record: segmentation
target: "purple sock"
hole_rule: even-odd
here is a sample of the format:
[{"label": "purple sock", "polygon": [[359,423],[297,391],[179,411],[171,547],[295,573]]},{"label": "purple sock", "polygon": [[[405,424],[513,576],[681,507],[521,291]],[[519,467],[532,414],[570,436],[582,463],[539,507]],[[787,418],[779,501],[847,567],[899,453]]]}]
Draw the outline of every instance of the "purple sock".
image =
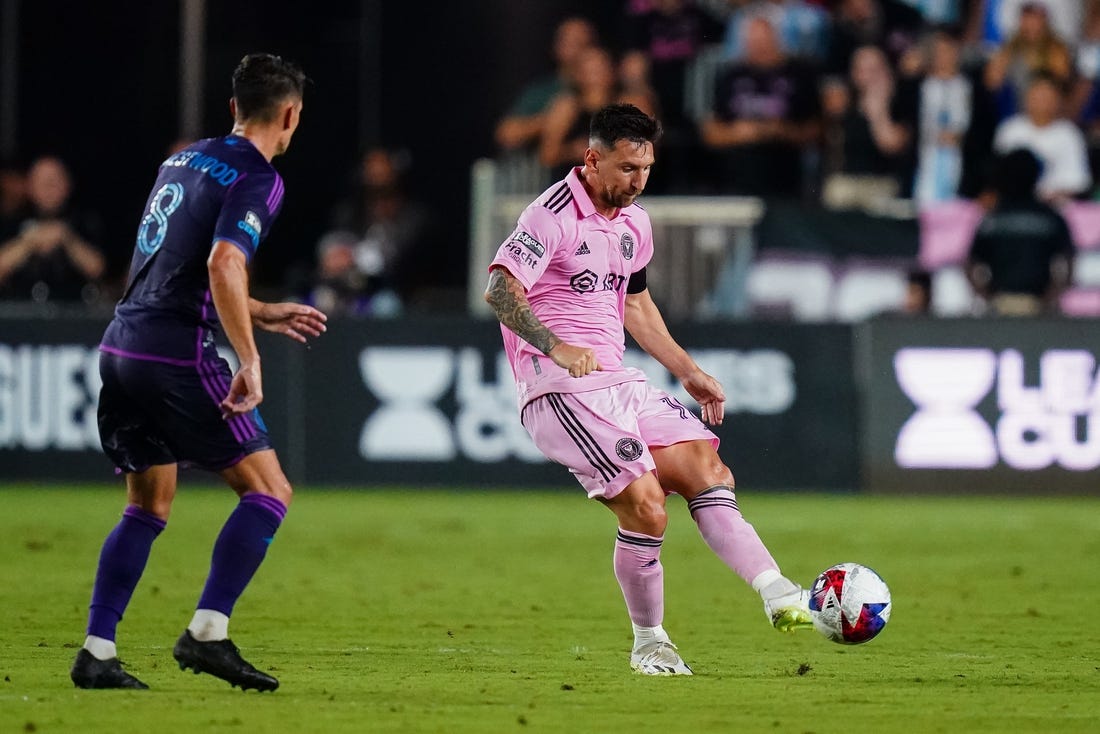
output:
[{"label": "purple sock", "polygon": [[128,505],[125,510],[122,518],[105,540],[101,552],[91,601],[87,634],[114,641],[117,627],[145,568],[153,542],[166,526],[166,521],[133,505]]},{"label": "purple sock", "polygon": [[236,602],[262,562],[270,544],[287,511],[286,505],[274,497],[257,493],[243,495],[238,505],[227,520],[214,546],[210,572],[197,608],[218,611],[229,617]]}]

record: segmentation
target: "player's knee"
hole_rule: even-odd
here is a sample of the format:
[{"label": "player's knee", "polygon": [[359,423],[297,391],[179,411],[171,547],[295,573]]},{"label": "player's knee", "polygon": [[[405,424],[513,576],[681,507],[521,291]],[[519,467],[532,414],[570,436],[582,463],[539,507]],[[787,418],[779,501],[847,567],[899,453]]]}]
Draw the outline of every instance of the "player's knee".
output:
[{"label": "player's knee", "polygon": [[708,486],[723,485],[727,485],[732,489],[735,485],[735,480],[731,470],[721,460],[716,454],[709,459],[703,469],[704,478]]},{"label": "player's knee", "polygon": [[656,537],[663,536],[668,522],[667,512],[663,501],[647,500],[634,505],[631,509],[632,520],[635,524],[635,529],[648,535]]}]

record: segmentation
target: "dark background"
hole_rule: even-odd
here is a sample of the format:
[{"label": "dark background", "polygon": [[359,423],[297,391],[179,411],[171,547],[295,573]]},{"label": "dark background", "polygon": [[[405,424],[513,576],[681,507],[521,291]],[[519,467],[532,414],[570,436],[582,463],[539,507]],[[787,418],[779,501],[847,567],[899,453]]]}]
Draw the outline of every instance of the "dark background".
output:
[{"label": "dark background", "polygon": [[[428,3],[369,0],[325,0],[309,3],[276,0],[207,3],[203,136],[225,135],[231,126],[228,108],[231,70],[246,52],[269,51],[298,61],[314,82],[307,92],[303,122],[287,155],[275,162],[285,178],[288,194],[282,215],[255,266],[259,285],[280,286],[290,265],[309,264],[331,207],[353,178],[359,153],[371,144],[405,148],[411,153],[413,193],[435,211],[441,224],[433,252],[424,253],[443,285],[461,286],[468,240],[469,166],[476,158],[493,154],[492,125],[525,82],[551,70],[549,48],[555,22],[574,12],[595,20],[609,43],[614,41],[614,22],[626,0],[592,2],[483,0],[473,3]],[[180,11],[179,1],[80,3],[58,0],[19,0],[17,154],[26,162],[43,153],[57,153],[73,168],[76,202],[101,216],[104,248],[116,273],[124,270],[148,190],[171,142],[178,140]]]}]

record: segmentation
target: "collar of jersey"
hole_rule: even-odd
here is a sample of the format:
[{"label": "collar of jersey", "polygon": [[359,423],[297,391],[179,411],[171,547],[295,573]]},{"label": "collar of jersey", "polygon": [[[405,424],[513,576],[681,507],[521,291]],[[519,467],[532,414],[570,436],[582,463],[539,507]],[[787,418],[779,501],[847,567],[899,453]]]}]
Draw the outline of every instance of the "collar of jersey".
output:
[{"label": "collar of jersey", "polygon": [[[566,183],[573,195],[582,219],[598,214],[581,178],[582,167],[576,166],[566,178]],[[631,207],[619,208],[619,215],[629,217]]]}]

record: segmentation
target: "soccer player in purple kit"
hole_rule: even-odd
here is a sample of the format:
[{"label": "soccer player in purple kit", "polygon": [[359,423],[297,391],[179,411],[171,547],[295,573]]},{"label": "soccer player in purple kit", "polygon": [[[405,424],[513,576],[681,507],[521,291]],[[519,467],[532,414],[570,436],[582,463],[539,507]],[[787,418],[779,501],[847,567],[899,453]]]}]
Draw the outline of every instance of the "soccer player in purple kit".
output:
[{"label": "soccer player in purple kit", "polygon": [[641,371],[623,366],[624,327],[642,348],[669,370],[701,406],[703,422],[722,424],[725,398],[720,383],[704,372],[671,336],[646,287],[646,267],[654,252],[649,215],[634,202],[646,185],[661,132],[660,123],[629,104],[603,107],[593,117],[584,162],[529,205],[491,263],[486,298],[500,322],[505,347],[516,380],[522,423],[545,456],[568,467],[590,496],[604,503],[619,519],[612,564],[634,629],[630,668],[644,675],[692,675],[663,627],[663,571],[659,557],[667,521],[665,499],[668,492],[683,496],[704,540],[716,555],[761,595],[767,617],[781,631],[812,628],[807,592],[784,576],[752,526],[742,516],[735,497],[733,475],[717,454],[718,439],[698,418],[668,394],[649,385]]},{"label": "soccer player in purple kit", "polygon": [[[270,159],[285,152],[299,123],[305,77],[297,66],[269,53],[245,56],[232,75],[234,127],[228,136],[198,141],[163,161],[140,223],[127,286],[101,342],[99,429],[104,452],[126,476],[128,506],[102,547],[92,594],[86,640],[71,668],[71,679],[80,688],[148,688],[123,669],[116,652],[116,629],[146,565],[153,542],[165,527],[177,485],[177,464],[184,463],[217,472],[241,498],[214,544],[209,575],[193,617],[172,652],[180,667],[208,673],[244,689],[275,690],[279,681],[246,662],[228,636],[228,621],[235,604],[259,566],[287,510],[292,491],[278,461],[257,408],[263,398],[260,359],[253,336],[253,326],[303,342],[324,332],[326,316],[312,307],[291,303],[266,303],[250,298],[247,266],[278,215],[283,199],[283,184]],[[235,374],[217,354],[214,336],[221,327],[241,363]]]}]

